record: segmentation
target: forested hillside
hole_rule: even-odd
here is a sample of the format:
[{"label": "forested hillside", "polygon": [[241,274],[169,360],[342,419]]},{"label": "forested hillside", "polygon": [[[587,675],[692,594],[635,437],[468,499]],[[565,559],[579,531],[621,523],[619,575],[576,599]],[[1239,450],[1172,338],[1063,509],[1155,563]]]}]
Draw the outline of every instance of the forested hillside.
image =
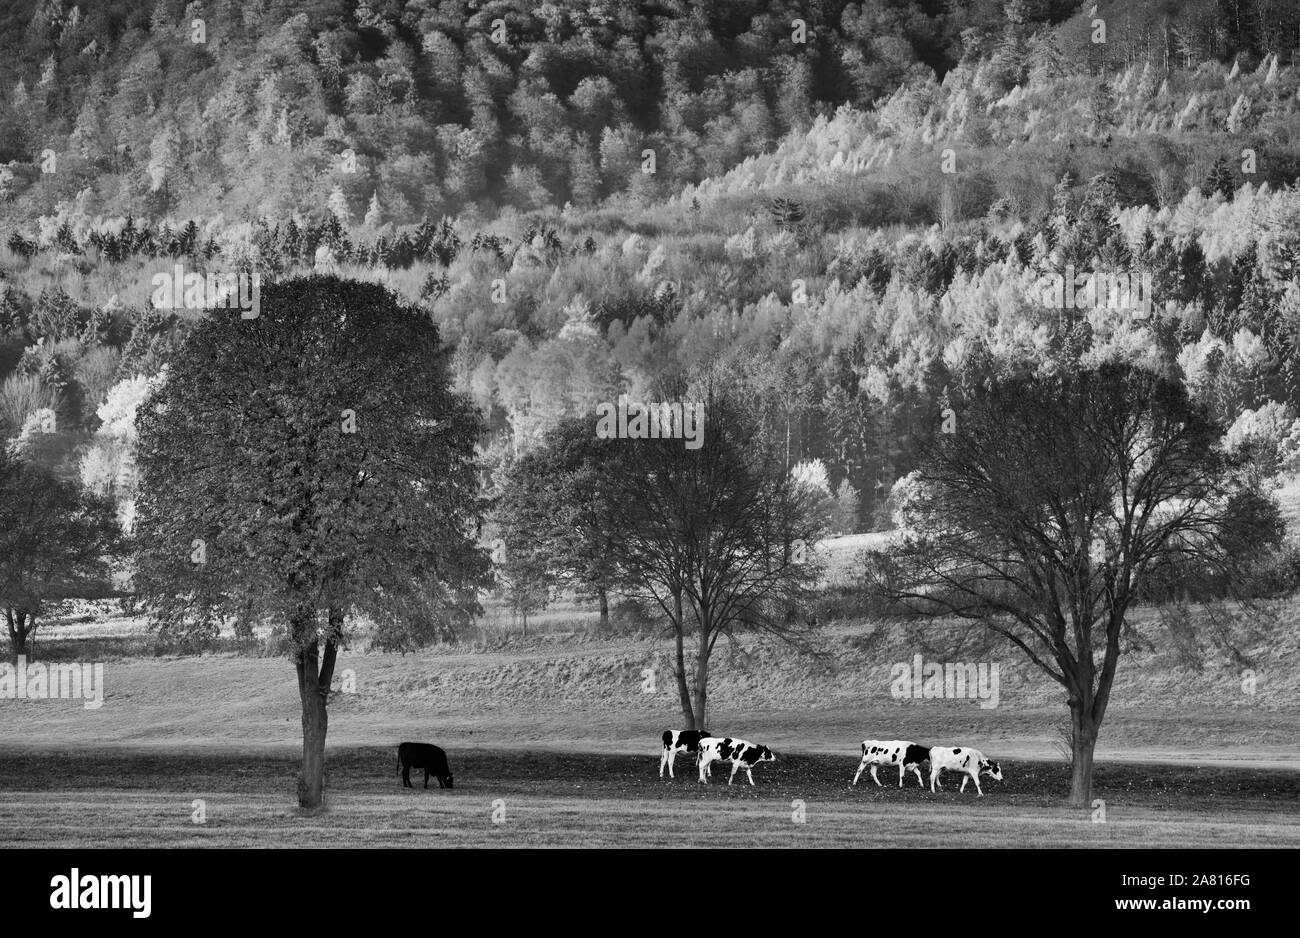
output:
[{"label": "forested hillside", "polygon": [[[636,400],[702,363],[722,363],[752,390],[790,465],[821,459],[840,532],[889,527],[892,489],[913,468],[919,445],[942,428],[951,376],[973,359],[1037,361],[1070,342],[1097,358],[1122,356],[1177,374],[1230,426],[1233,445],[1256,444],[1279,480],[1300,469],[1300,81],[1300,8],[1288,0],[1078,2],[959,0],[712,4],[365,2],[68,2],[6,3],[0,21],[0,427],[17,447],[133,510],[134,410],[187,327],[185,317],[151,306],[151,277],[175,264],[275,277],[317,268],[384,283],[426,310],[455,348],[455,380],[488,417],[483,456],[493,468],[531,448],[556,421],[627,393]],[[1151,307],[1136,311],[1114,294],[1066,309],[1051,304],[1043,283],[1076,270],[1149,277]]]}]

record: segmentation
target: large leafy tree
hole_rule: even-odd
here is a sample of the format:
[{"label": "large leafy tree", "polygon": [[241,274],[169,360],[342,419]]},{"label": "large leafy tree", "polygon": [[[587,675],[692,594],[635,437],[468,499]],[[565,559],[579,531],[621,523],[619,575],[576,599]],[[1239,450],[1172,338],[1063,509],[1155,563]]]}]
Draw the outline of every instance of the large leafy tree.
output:
[{"label": "large leafy tree", "polygon": [[1122,363],[1088,367],[1066,360],[1039,372],[1005,374],[991,368],[955,395],[956,433],[938,435],[915,474],[914,495],[904,507],[905,533],[870,565],[872,585],[888,598],[923,613],[975,619],[1006,638],[1066,691],[1072,726],[1072,805],[1090,802],[1094,747],[1111,698],[1127,615],[1139,600],[1165,590],[1170,582],[1207,577],[1231,584],[1238,566],[1265,543],[1244,543],[1236,517],[1243,506],[1265,511],[1268,503],[1251,488],[1250,478],[1220,447],[1223,429],[1176,379]]},{"label": "large leafy tree", "polygon": [[487,556],[474,543],[482,508],[472,454],[480,423],[473,406],[449,390],[446,353],[430,320],[376,285],[313,276],[266,286],[257,319],[222,312],[198,322],[170,364],[165,380],[138,413],[140,485],[137,528],[142,545],[140,584],[166,639],[201,642],[213,638],[221,624],[249,614],[286,625],[301,699],[304,750],[299,802],[310,809],[322,803],[327,707],[335,661],[351,616],[372,620],[380,643],[407,646],[429,639],[453,618],[477,611],[476,590],[490,576]]},{"label": "large leafy tree", "polygon": [[14,656],[29,654],[29,644],[49,603],[65,598],[103,595],[108,592],[111,563],[123,553],[124,545],[112,502],[87,492],[38,465],[10,456],[0,447],[0,600]]}]

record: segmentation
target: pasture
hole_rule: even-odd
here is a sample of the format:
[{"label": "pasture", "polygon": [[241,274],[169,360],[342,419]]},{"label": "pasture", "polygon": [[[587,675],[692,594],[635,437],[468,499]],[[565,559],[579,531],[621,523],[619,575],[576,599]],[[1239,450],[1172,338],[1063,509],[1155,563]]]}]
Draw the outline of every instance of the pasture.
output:
[{"label": "pasture", "polygon": [[[563,631],[560,611],[527,637],[499,634],[404,656],[366,652],[361,641],[340,656],[330,708],[325,811],[309,817],[295,807],[301,721],[292,667],[281,655],[148,656],[133,620],[52,623],[40,646],[44,660],[104,661],[104,705],[88,711],[76,700],[0,700],[0,846],[405,846],[410,847],[537,846],[988,846],[1300,846],[1300,725],[1295,606],[1279,606],[1280,626],[1248,647],[1257,683],[1243,694],[1240,663],[1210,653],[1195,667],[1170,652],[1135,651],[1124,659],[1097,753],[1096,796],[1106,813],[1067,808],[1068,774],[1059,746],[1065,711],[1059,690],[1005,650],[970,645],[966,631],[854,622],[819,629],[820,655],[801,655],[749,636],[716,652],[709,729],[772,746],[779,761],[755,768],[756,787],[725,784],[728,767],[715,767],[712,785],[698,785],[691,757],[678,757],[676,781],[659,780],[660,733],[680,723],[669,666],[670,643],[660,633]],[[910,777],[900,792],[895,769],[881,769],[882,790],[865,777],[853,788],[860,739],[869,737],[977,747],[1002,763],[1005,781],[984,780],[986,795],[958,794],[959,776],[945,775],[945,790],[931,796]],[[999,662],[1001,684],[998,707],[972,700],[897,698],[890,693],[890,666],[921,651],[929,658]],[[445,747],[456,779],[454,790],[401,788],[395,746],[404,739]]]},{"label": "pasture", "polygon": [[[986,797],[957,793],[958,780],[945,780],[945,791],[932,795],[911,781],[904,789],[850,783],[856,761],[852,756],[789,754],[755,772],[757,785],[725,785],[725,773],[700,786],[685,759],[675,782],[657,778],[656,757],[553,750],[461,750],[452,757],[457,783],[454,790],[401,790],[391,747],[345,747],[329,752],[326,811],[309,817],[292,808],[296,762],[293,752],[220,749],[150,752],[8,753],[0,764],[0,841],[7,846],[116,847],[812,847],[1030,847],[1063,846],[1172,847],[1191,846],[1300,847],[1300,773],[1280,770],[1113,763],[1099,768],[1097,797],[1105,801],[1105,821],[1096,822],[1093,810],[1070,810],[1060,802],[1069,780],[1060,763],[1004,760],[1005,782],[986,781]],[[195,798],[205,801],[204,824],[194,823]]]}]

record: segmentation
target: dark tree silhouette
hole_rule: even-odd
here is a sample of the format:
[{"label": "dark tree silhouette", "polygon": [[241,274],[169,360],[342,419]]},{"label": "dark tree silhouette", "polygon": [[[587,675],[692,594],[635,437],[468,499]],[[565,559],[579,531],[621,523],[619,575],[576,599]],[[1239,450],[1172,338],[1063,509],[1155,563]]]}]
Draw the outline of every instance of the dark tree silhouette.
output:
[{"label": "dark tree silhouette", "polygon": [[50,602],[66,598],[105,595],[111,589],[108,580],[112,561],[123,554],[125,547],[112,502],[84,491],[76,484],[59,478],[45,468],[11,456],[0,447],[0,606],[4,611],[13,655],[27,655],[41,616]]},{"label": "dark tree silhouette", "polygon": [[532,574],[566,586],[599,602],[601,629],[609,626],[608,595],[616,577],[609,553],[609,534],[598,502],[605,449],[594,433],[590,419],[570,418],[560,422],[537,449],[519,458],[507,471],[494,515],[504,542],[506,573],[527,581]]},{"label": "dark tree silhouette", "polygon": [[449,390],[445,353],[433,324],[378,286],[316,276],[265,287],[258,319],[224,313],[199,321],[170,365],[166,380],[141,408],[138,418],[141,489],[137,523],[142,549],[140,587],[155,612],[163,638],[201,642],[212,638],[221,623],[247,615],[248,603],[256,603],[260,618],[286,622],[302,705],[303,754],[299,804],[312,809],[322,803],[324,746],[332,675],[349,614],[363,614],[402,644],[434,636],[446,619],[476,611],[475,589],[489,578],[488,559],[472,538],[482,511],[472,451],[480,423],[472,406]]},{"label": "dark tree silhouette", "polygon": [[[811,509],[809,494],[791,481],[778,447],[765,443],[756,418],[736,397],[713,385],[692,398],[704,404],[703,444],[697,449],[686,448],[682,439],[609,439],[600,441],[605,454],[595,504],[601,512],[608,556],[623,587],[656,605],[666,615],[675,638],[675,674],[684,721],[693,730],[707,727],[707,690],[711,654],[719,637],[745,629],[769,632],[796,643],[813,622],[803,613],[821,571],[814,545],[823,534],[824,519]],[[685,657],[686,636],[695,636],[695,664],[688,675]]]},{"label": "dark tree silhouette", "polygon": [[918,612],[975,619],[1003,636],[1067,691],[1072,725],[1073,772],[1070,802],[1077,807],[1090,802],[1094,750],[1119,662],[1124,621],[1148,579],[1164,581],[1172,569],[1227,577],[1244,558],[1234,512],[1250,494],[1249,475],[1217,449],[1224,431],[1176,380],[1127,365],[1108,364],[1088,369],[1060,362],[1055,374],[986,376],[954,401],[958,431],[940,435],[916,472],[917,494],[905,508],[906,534],[868,565],[872,589]]}]

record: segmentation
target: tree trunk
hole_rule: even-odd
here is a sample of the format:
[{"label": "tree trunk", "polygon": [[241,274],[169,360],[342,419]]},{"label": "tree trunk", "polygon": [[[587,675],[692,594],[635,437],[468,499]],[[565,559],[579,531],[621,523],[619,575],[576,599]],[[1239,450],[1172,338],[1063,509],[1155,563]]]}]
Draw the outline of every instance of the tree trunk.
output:
[{"label": "tree trunk", "polygon": [[[316,809],[323,805],[325,743],[328,725],[327,703],[337,652],[337,642],[332,638],[325,640],[324,655],[320,654],[318,641],[313,635],[300,649],[296,662],[299,682],[303,733],[303,756],[298,788],[299,804],[301,808]],[[333,626],[336,613],[331,609],[330,618]]]},{"label": "tree trunk", "polygon": [[610,624],[608,598],[607,591],[603,586],[598,589],[599,612],[600,610],[599,627],[602,630],[607,630]]},{"label": "tree trunk", "polygon": [[15,610],[6,608],[6,622],[10,638],[12,655],[15,659],[20,656],[27,656],[29,652],[28,640],[35,627],[35,614],[20,610]]},{"label": "tree trunk", "polygon": [[684,721],[687,728],[695,730],[704,729],[703,725],[697,723],[692,706],[690,692],[686,680],[684,658],[684,636],[682,622],[682,605],[680,592],[675,597],[675,611],[674,630],[676,661],[675,674]]},{"label": "tree trunk", "polygon": [[1072,775],[1070,801],[1071,807],[1087,807],[1091,805],[1092,797],[1092,777],[1095,746],[1098,734],[1097,727],[1088,712],[1088,708],[1081,703],[1071,701],[1072,754]]},{"label": "tree trunk", "polygon": [[707,686],[709,662],[709,650],[707,638],[707,632],[702,631],[696,665],[694,704],[694,711],[696,723],[695,729],[704,730],[707,725],[706,719],[707,701]]},{"label": "tree trunk", "polygon": [[785,469],[788,474],[790,468],[790,451],[791,437],[790,414],[788,407],[786,413],[785,455]]},{"label": "tree trunk", "polygon": [[250,599],[245,603],[241,613],[234,623],[234,634],[236,639],[242,642],[252,642],[255,637],[253,624],[254,606],[254,600]]}]

